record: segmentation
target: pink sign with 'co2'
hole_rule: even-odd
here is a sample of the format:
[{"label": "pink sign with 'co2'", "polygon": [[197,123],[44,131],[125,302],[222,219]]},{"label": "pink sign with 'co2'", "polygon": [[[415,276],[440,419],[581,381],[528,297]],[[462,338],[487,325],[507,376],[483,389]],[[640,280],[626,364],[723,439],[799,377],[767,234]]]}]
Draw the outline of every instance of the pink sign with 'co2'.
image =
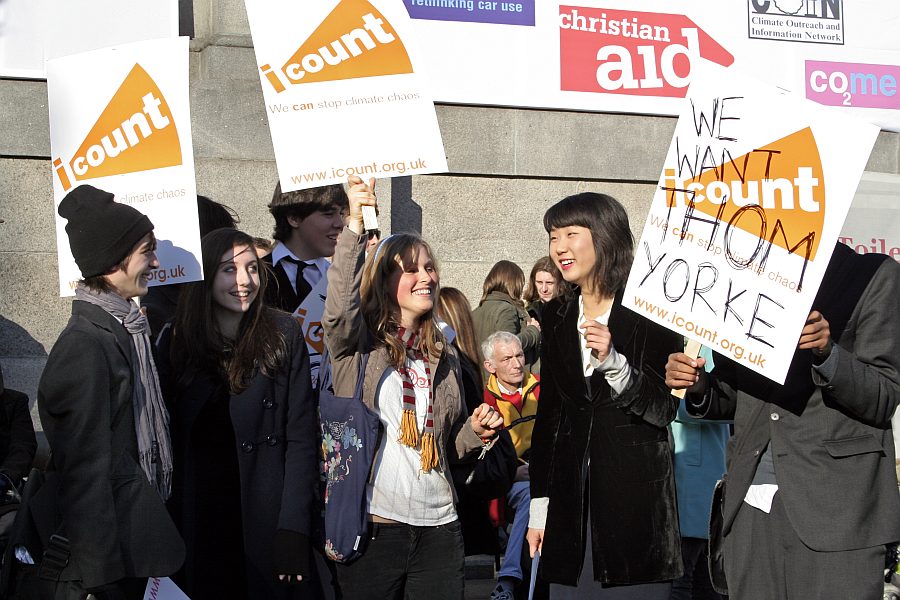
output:
[{"label": "pink sign with 'co2'", "polygon": [[806,61],[806,94],[808,98],[824,105],[887,109],[900,109],[900,96],[897,92],[897,82],[900,77],[900,66],[891,65],[814,61]]}]

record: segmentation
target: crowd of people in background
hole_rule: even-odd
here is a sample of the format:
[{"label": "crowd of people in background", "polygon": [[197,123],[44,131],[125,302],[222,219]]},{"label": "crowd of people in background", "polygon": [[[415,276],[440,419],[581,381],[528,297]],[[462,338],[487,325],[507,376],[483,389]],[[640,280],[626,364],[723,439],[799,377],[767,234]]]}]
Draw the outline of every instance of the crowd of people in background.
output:
[{"label": "crowd of people in background", "polygon": [[[626,209],[611,195],[587,192],[550,202],[542,220],[549,243],[527,278],[518,263],[500,259],[486,275],[477,307],[440,275],[439,257],[418,233],[366,230],[363,208],[378,208],[374,182],[351,177],[346,184],[283,193],[277,185],[269,209],[274,221],[274,244],[241,232],[233,210],[198,196],[204,280],[148,289],[149,274],[159,265],[151,220],[105,191],[84,184],[69,193],[58,208],[81,273],[69,323],[50,353],[36,399],[51,455],[41,480],[8,518],[0,514],[0,541],[8,536],[4,588],[18,598],[141,599],[149,577],[170,576],[190,598],[462,599],[465,585],[464,560],[469,553],[498,556],[497,581],[489,599],[564,598],[708,600],[730,595],[739,600],[790,598],[880,598],[887,547],[900,539],[900,509],[890,419],[900,400],[900,267],[890,259],[857,256],[839,244],[803,332],[786,383],[780,387],[707,350],[697,358],[684,354],[685,339],[625,308],[622,295],[635,255]],[[322,434],[317,409],[323,384],[333,396],[354,397],[377,417],[379,431],[362,501],[367,530],[353,561],[328,560],[322,547]],[[0,493],[17,497],[36,450],[25,396],[4,388],[0,376]],[[471,483],[486,456],[497,459],[489,493]],[[319,303],[322,331],[309,334],[294,315]],[[711,500],[727,469],[728,493],[712,513],[721,527],[710,533]]]}]

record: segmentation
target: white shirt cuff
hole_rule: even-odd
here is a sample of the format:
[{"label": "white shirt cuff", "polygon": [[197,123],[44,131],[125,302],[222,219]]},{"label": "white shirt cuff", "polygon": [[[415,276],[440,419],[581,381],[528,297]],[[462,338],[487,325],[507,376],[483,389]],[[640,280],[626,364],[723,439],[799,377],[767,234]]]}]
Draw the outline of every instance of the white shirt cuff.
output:
[{"label": "white shirt cuff", "polygon": [[529,511],[529,520],[528,527],[532,529],[545,529],[549,504],[549,497],[543,497],[541,498],[532,498],[530,502]]},{"label": "white shirt cuff", "polygon": [[590,355],[591,366],[603,373],[608,383],[616,395],[620,394],[628,387],[631,382],[632,370],[625,357],[617,352],[614,347],[610,347],[610,352],[604,361],[598,361],[592,352]]}]

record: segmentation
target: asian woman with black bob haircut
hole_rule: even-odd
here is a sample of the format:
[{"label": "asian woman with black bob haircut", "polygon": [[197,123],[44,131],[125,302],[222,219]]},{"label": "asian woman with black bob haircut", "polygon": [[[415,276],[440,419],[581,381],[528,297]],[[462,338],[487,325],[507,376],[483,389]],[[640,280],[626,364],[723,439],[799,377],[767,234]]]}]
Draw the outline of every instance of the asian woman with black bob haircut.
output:
[{"label": "asian woman with black bob haircut", "polygon": [[532,500],[528,536],[531,551],[541,550],[540,574],[551,583],[551,598],[669,599],[671,580],[681,575],[682,566],[671,453],[666,425],[676,416],[677,401],[664,384],[664,370],[668,354],[681,348],[678,336],[625,308],[623,293],[633,259],[633,240],[626,212],[619,202],[607,195],[589,192],[567,197],[549,208],[543,219],[549,238],[549,254],[572,289],[569,295],[551,300],[542,310],[542,391],[533,438],[530,468]]},{"label": "asian woman with black bob haircut", "polygon": [[173,495],[168,504],[187,546],[187,559],[176,580],[193,600],[233,597],[260,599],[310,598],[310,541],[313,508],[318,482],[318,425],[305,341],[297,323],[288,314],[263,306],[267,270],[261,267],[252,237],[233,228],[215,230],[202,238],[204,280],[187,284],[181,295],[174,325],[162,332],[159,343],[160,377],[170,411],[174,453]]}]

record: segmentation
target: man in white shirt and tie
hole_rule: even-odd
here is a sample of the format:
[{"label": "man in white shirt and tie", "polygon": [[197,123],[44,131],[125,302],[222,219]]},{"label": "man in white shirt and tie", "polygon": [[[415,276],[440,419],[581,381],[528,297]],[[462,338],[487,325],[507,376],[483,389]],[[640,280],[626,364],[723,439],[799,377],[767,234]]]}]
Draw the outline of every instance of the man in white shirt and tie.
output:
[{"label": "man in white shirt and tie", "polygon": [[323,279],[330,264],[327,258],[333,255],[338,235],[344,226],[344,218],[349,209],[347,196],[342,185],[333,185],[283,193],[279,183],[276,187],[269,209],[275,220],[273,236],[277,242],[271,254],[263,259],[269,268],[270,279],[265,298],[267,304],[293,314],[312,289]]}]

